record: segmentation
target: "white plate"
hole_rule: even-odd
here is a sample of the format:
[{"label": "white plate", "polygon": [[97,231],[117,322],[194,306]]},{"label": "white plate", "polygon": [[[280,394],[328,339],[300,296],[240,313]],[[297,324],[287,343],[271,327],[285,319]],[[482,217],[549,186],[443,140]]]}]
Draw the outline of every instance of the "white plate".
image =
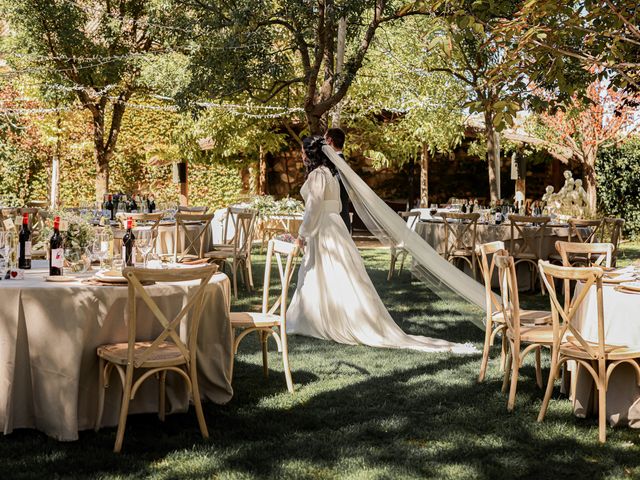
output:
[{"label": "white plate", "polygon": [[635,281],[637,282],[632,282],[626,283],[620,287],[623,289],[640,292],[640,282]]},{"label": "white plate", "polygon": [[72,282],[77,281],[77,277],[71,276],[67,276],[64,275],[60,276],[46,276],[44,277],[45,281],[54,282]]},{"label": "white plate", "polygon": [[124,277],[120,271],[115,271],[100,271],[95,274],[94,278],[102,282],[115,283],[127,283],[127,279]]}]

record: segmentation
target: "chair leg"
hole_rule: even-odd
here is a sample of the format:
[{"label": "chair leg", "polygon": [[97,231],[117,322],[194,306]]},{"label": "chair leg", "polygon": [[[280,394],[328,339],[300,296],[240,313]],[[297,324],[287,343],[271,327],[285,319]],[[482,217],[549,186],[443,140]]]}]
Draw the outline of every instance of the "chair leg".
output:
[{"label": "chair leg", "polygon": [[232,271],[233,283],[234,299],[238,300],[236,299],[238,298],[237,277],[237,263],[235,257],[233,263],[231,267]]},{"label": "chair leg", "polygon": [[166,396],[166,370],[162,370],[164,371],[159,372],[159,404],[158,415],[160,420],[164,422],[165,420],[166,404],[165,406]]},{"label": "chair leg", "polygon": [[292,377],[290,369],[288,351],[288,341],[286,333],[280,328],[282,347],[282,351],[283,365],[288,391],[293,394],[294,391]]},{"label": "chair leg", "polygon": [[506,366],[504,372],[502,388],[501,389],[502,393],[506,393],[512,367],[512,363],[513,359],[512,359],[514,352],[510,343],[510,348],[507,355]]},{"label": "chair leg", "polygon": [[519,352],[519,348],[515,348],[511,355],[512,361],[512,366],[511,381],[508,402],[507,408],[510,412],[514,410],[517,387],[519,374],[519,369],[521,361],[521,357]]},{"label": "chair leg", "polygon": [[396,258],[395,253],[392,253],[391,256],[390,266],[388,275],[387,279],[389,282],[392,278],[394,273],[395,268]]},{"label": "chair leg", "polygon": [[98,374],[99,378],[98,389],[98,405],[97,409],[96,420],[94,428],[97,433],[101,426],[104,407],[104,403],[106,391],[105,379],[104,378],[105,360],[101,357],[99,357],[99,367]]},{"label": "chair leg", "polygon": [[536,381],[538,386],[541,390],[545,387],[543,387],[543,382],[541,368],[541,348],[540,346],[536,348],[535,353],[535,365]]},{"label": "chair leg", "polygon": [[125,376],[125,384],[123,387],[121,409],[114,448],[114,452],[117,453],[121,452],[123,442],[127,418],[131,394],[133,374],[133,366],[128,366]]},{"label": "chair leg", "polygon": [[247,275],[248,276],[250,289],[253,290],[254,286],[252,271],[252,267],[251,260],[250,256],[246,259]]},{"label": "chair leg", "polygon": [[599,442],[604,443],[606,442],[606,426],[607,428],[606,419],[606,365],[604,360],[599,360],[598,385],[598,420]]},{"label": "chair leg", "polygon": [[501,351],[500,366],[500,370],[498,370],[502,372],[505,371],[508,352],[508,343],[506,335],[506,329],[503,329],[501,333]]},{"label": "chair leg", "polygon": [[552,350],[552,355],[551,364],[548,381],[545,394],[537,420],[539,422],[543,422],[553,392],[554,382],[559,370],[558,365],[559,360],[557,354]]},{"label": "chair leg", "polygon": [[266,332],[259,330],[260,337],[261,341],[262,350],[263,366],[263,373],[265,378],[269,378],[268,361],[268,335]]},{"label": "chair leg", "polygon": [[492,329],[492,322],[489,322],[486,326],[485,335],[485,339],[484,343],[483,352],[478,380],[479,383],[484,381],[488,364],[490,345]]},{"label": "chair leg", "polygon": [[203,438],[209,438],[209,434],[202,407],[197,376],[197,369],[195,363],[190,366],[189,371],[190,376],[191,380],[193,401],[196,413],[196,415]]},{"label": "chair leg", "polygon": [[404,264],[407,254],[407,252],[405,251],[400,255],[402,256],[400,266],[398,275],[401,276],[402,274]]}]

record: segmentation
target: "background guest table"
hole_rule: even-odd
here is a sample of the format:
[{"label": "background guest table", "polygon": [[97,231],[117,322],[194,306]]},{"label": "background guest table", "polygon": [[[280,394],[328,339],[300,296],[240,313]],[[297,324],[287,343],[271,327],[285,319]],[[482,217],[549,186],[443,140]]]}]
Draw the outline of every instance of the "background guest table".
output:
[{"label": "background guest table", "polygon": [[[93,428],[96,416],[98,367],[96,348],[101,344],[128,341],[125,317],[128,289],[121,285],[94,285],[81,282],[56,283],[44,281],[49,269],[35,268],[27,273],[24,280],[0,280],[0,423],[6,435],[16,428],[35,428],[58,440],[77,440],[79,430]],[[203,397],[217,403],[226,403],[232,396],[231,378],[233,361],[232,336],[229,319],[230,297],[229,278],[221,272],[212,277],[208,287],[198,340],[198,363],[200,390]],[[186,303],[189,292],[196,287],[194,281],[169,284],[156,284],[146,288],[167,315],[175,316]],[[131,405],[131,413],[157,411],[158,383],[151,378],[144,384]],[[183,382],[169,374],[167,378],[167,404],[169,412],[188,409],[189,399]],[[115,426],[120,405],[121,389],[117,375],[113,375],[107,391],[103,425]],[[138,311],[139,332],[152,336],[163,330],[143,302],[139,300]],[[34,262],[34,266],[44,267],[44,262]],[[81,277],[86,279],[92,276],[91,272]]]},{"label": "background guest table", "polygon": [[[603,284],[604,320],[606,344],[627,346],[640,348],[640,293],[627,293],[616,290],[616,285]],[[606,400],[607,418],[610,425],[628,425],[633,428],[640,428],[640,388],[637,384],[633,367],[624,364],[618,366],[610,377]],[[586,340],[597,342],[598,317],[597,312],[596,289],[594,285],[590,290],[576,314],[576,326]],[[577,416],[585,416],[590,412],[593,393],[593,382],[590,374],[581,368],[574,383],[574,410]],[[578,295],[584,285],[578,281],[574,295]]]}]

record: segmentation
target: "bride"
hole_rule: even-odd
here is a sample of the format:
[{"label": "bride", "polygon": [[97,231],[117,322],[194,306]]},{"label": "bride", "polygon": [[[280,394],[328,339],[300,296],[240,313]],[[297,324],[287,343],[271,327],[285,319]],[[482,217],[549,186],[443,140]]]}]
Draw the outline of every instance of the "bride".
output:
[{"label": "bride", "polygon": [[[471,346],[452,343],[444,340],[406,334],[396,324],[385,307],[367,273],[362,259],[341,217],[340,189],[337,176],[339,159],[327,157],[333,153],[320,135],[303,139],[302,158],[307,171],[307,179],[301,190],[305,203],[305,212],[298,239],[299,244],[304,247],[304,255],[298,274],[297,288],[287,312],[287,333],[300,334],[347,344],[361,344],[378,347],[403,348],[432,352],[449,351],[467,353],[475,351]],[[341,173],[345,182],[344,168],[350,168],[343,161]],[[346,180],[347,188],[354,185]]]}]

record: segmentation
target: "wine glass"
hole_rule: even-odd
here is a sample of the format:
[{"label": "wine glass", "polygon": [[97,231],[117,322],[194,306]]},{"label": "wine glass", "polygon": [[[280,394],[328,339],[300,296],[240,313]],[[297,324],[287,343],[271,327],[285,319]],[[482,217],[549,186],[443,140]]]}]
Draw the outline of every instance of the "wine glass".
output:
[{"label": "wine glass", "polygon": [[430,205],[430,210],[429,212],[432,218],[437,212],[437,204],[434,203]]},{"label": "wine glass", "polygon": [[7,242],[9,236],[7,232],[4,231],[0,231],[0,279],[4,279],[8,268],[9,260],[9,253],[10,247]]},{"label": "wine glass", "polygon": [[155,240],[156,235],[156,231],[152,229],[148,228],[138,229],[134,232],[135,238],[135,247],[139,250],[143,257],[143,262],[144,268],[147,268],[147,258],[149,254],[153,248]]},{"label": "wine glass", "polygon": [[94,241],[92,247],[92,253],[94,257],[100,261],[100,268],[101,270],[105,268],[105,259],[109,256],[111,248],[110,247],[110,239],[108,234],[104,233],[97,233]]}]

